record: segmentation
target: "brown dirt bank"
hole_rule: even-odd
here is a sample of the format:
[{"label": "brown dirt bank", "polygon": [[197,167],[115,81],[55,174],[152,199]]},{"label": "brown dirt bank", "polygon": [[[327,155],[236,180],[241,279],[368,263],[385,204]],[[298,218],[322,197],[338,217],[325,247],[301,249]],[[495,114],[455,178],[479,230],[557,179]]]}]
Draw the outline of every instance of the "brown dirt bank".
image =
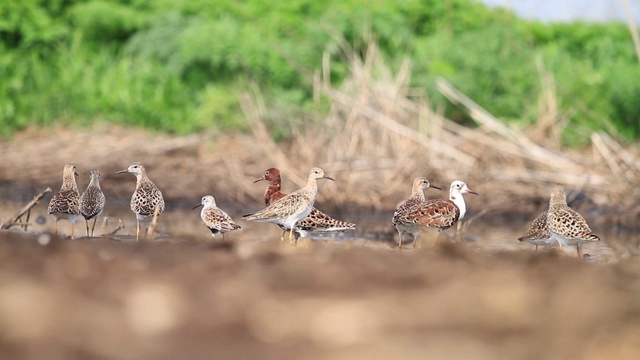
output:
[{"label": "brown dirt bank", "polygon": [[608,266],[593,265],[570,257],[528,252],[483,254],[450,244],[403,253],[347,243],[313,242],[309,248],[281,246],[275,241],[259,242],[243,241],[231,246],[174,239],[155,243],[123,244],[104,239],[92,241],[63,241],[54,238],[47,246],[38,245],[34,235],[0,232],[0,354],[1,358],[46,359],[200,359],[216,357],[278,359],[380,359],[399,358],[494,359],[636,359],[640,357],[640,303],[640,264],[636,258]]}]

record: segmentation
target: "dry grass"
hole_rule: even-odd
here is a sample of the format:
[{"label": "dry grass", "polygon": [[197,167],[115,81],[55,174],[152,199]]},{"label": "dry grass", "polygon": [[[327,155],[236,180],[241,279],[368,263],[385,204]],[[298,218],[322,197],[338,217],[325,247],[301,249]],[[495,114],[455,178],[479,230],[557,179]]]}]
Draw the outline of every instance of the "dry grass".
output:
[{"label": "dry grass", "polygon": [[[378,56],[376,47],[371,45],[364,61],[354,56],[351,65],[351,76],[338,87],[333,87],[325,75],[316,92],[324,94],[331,101],[331,109],[326,117],[302,128],[286,147],[275,144],[270,137],[264,121],[268,111],[258,94],[247,95],[242,99],[243,109],[253,125],[253,131],[262,153],[299,186],[303,185],[305,170],[318,164],[341,181],[322,190],[324,196],[338,203],[351,203],[383,209],[391,208],[409,193],[411,181],[417,176],[426,176],[434,182],[445,187],[454,179],[462,179],[483,194],[482,201],[484,208],[512,211],[504,202],[523,204],[544,202],[552,185],[558,183],[586,192],[597,205],[609,203],[621,204],[619,210],[639,211],[634,205],[640,197],[640,191],[634,187],[640,178],[640,166],[635,160],[638,154],[638,147],[625,148],[604,133],[592,133],[592,152],[563,149],[560,144],[560,134],[567,123],[558,109],[553,78],[539,62],[539,71],[544,90],[540,97],[539,122],[525,131],[508,125],[493,116],[443,79],[438,80],[438,90],[451,101],[466,109],[477,124],[476,128],[464,127],[440,115],[431,108],[425,96],[413,96],[420,91],[409,88],[411,64],[406,60],[394,75]],[[328,74],[329,62],[325,57],[324,72]]]}]

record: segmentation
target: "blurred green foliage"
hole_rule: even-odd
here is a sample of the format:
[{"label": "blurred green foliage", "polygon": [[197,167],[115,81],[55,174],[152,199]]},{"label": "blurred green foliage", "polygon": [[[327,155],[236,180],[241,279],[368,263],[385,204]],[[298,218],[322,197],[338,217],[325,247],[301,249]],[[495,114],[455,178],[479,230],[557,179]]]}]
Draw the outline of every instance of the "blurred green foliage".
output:
[{"label": "blurred green foliage", "polygon": [[61,122],[86,126],[99,119],[183,134],[209,129],[238,130],[246,127],[238,102],[240,93],[259,87],[276,114],[273,119],[278,136],[286,136],[297,122],[286,119],[292,116],[304,119],[312,107],[311,74],[321,66],[322,55],[326,52],[333,56],[331,78],[338,83],[346,74],[349,66],[340,41],[345,41],[359,53],[365,53],[368,39],[376,39],[390,66],[397,66],[408,54],[413,60],[413,86],[425,88],[434,103],[445,107],[447,115],[461,122],[469,121],[465,114],[437,94],[434,80],[441,75],[495,115],[523,126],[536,120],[542,88],[538,65],[554,76],[560,112],[571,117],[565,140],[573,143],[590,130],[602,129],[631,140],[640,138],[640,69],[627,28],[622,24],[543,24],[519,20],[504,10],[487,9],[472,0],[383,0],[375,2],[359,0],[292,0],[286,1],[238,0],[23,0],[0,2],[0,135],[6,136],[29,125]]}]

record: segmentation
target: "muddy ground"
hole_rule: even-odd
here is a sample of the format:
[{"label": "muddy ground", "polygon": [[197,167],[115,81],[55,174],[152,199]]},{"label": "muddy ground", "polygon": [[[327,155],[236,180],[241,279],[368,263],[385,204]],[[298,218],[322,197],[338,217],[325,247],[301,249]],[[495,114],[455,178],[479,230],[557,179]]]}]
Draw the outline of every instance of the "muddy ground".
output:
[{"label": "muddy ground", "polygon": [[[640,359],[640,262],[637,255],[638,236],[630,222],[621,224],[615,219],[587,217],[605,241],[586,247],[587,260],[577,257],[573,250],[541,249],[515,241],[541,204],[506,218],[507,209],[475,217],[484,200],[469,199],[470,220],[458,234],[451,228],[436,240],[401,252],[393,247],[393,230],[387,220],[393,210],[323,204],[332,215],[358,223],[358,231],[332,239],[305,241],[294,247],[279,242],[280,231],[274,225],[239,222],[245,229],[213,241],[192,207],[213,188],[223,194],[222,179],[237,167],[223,160],[236,142],[213,150],[194,137],[161,154],[130,147],[121,151],[116,147],[85,153],[73,146],[56,147],[45,133],[27,133],[2,146],[4,162],[0,166],[0,218],[6,220],[47,185],[58,191],[63,163],[74,158],[82,172],[97,166],[102,172],[108,206],[96,230],[100,238],[69,240],[69,223],[60,222],[60,237],[51,235],[53,220],[45,213],[50,194],[33,209],[28,233],[16,227],[0,233],[0,359],[208,359],[213,358],[276,359]],[[131,237],[136,225],[127,204],[134,185],[133,175],[112,175],[133,160],[143,161],[166,193],[168,209],[161,217],[156,239],[136,242]],[[227,196],[217,195],[218,203],[235,218],[258,207],[264,186]],[[248,163],[246,173],[259,175],[265,164]],[[39,142],[38,156],[24,155]],[[128,141],[125,135],[109,133],[115,140]],[[84,222],[78,222],[77,234],[84,235]],[[125,227],[112,235],[105,235],[115,230],[121,220]],[[74,143],[87,144],[84,136]],[[86,186],[86,175],[79,187]]]}]

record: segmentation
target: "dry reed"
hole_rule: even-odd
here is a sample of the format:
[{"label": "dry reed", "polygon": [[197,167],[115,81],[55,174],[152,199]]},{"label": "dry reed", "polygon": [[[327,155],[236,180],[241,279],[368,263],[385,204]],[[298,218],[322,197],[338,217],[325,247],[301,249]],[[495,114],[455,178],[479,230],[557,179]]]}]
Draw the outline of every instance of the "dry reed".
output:
[{"label": "dry reed", "polygon": [[[562,149],[559,135],[567,124],[567,117],[560,114],[552,75],[546,72],[540,59],[538,65],[543,91],[540,97],[539,121],[526,131],[511,126],[493,116],[442,78],[437,81],[438,90],[452,102],[465,109],[476,124],[475,128],[464,127],[436,113],[429,105],[425,96],[412,96],[420,91],[409,88],[411,68],[410,61],[405,61],[394,76],[382,61],[375,45],[370,45],[364,59],[352,56],[350,76],[337,88],[328,81],[328,56],[324,60],[322,82],[316,80],[316,93],[321,93],[331,101],[330,112],[323,118],[297,129],[298,133],[284,147],[272,142],[264,119],[269,115],[258,93],[248,94],[242,99],[243,110],[251,122],[256,142],[268,159],[263,167],[275,165],[298,186],[303,186],[305,170],[317,164],[339,179],[335,185],[321,190],[323,197],[339,204],[347,203],[384,209],[392,208],[409,193],[412,179],[417,176],[426,176],[433,182],[446,187],[453,179],[463,179],[483,194],[482,207],[512,211],[510,204],[523,204],[544,202],[552,185],[558,183],[573,189],[583,189],[598,205],[610,202],[620,204],[620,211],[632,209],[640,194],[634,187],[640,177],[640,167],[635,159],[633,147],[626,149],[604,133],[591,134],[593,152],[591,156],[586,152]],[[430,193],[429,197],[447,195]]]}]

